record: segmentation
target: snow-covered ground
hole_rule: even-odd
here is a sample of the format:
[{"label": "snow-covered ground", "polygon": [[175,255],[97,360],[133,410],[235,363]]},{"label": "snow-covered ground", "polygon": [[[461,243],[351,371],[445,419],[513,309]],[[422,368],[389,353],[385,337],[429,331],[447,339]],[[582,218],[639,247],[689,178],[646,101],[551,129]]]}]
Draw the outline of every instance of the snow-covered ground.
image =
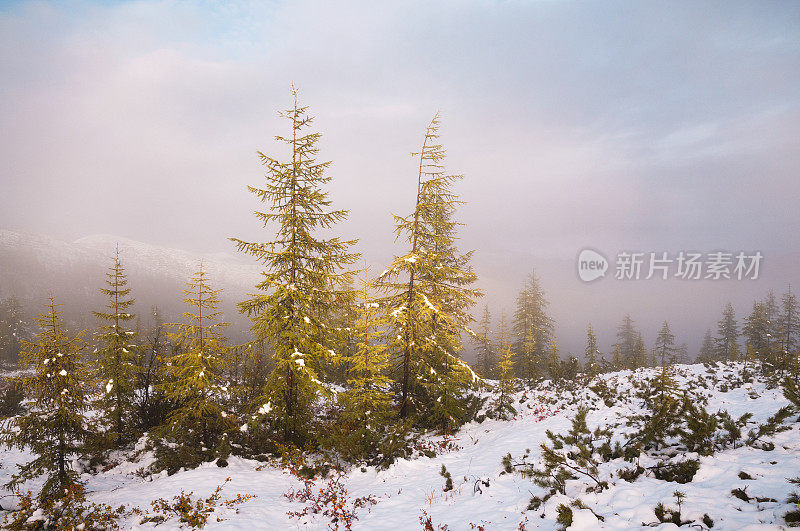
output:
[{"label": "snow-covered ground", "polygon": [[[555,495],[537,510],[527,510],[531,497],[546,492],[523,475],[503,473],[502,457],[510,453],[517,460],[530,450],[527,462],[536,463],[540,444],[547,440],[545,430],[565,433],[578,406],[590,407],[587,419],[590,428],[621,423],[615,430],[615,439],[624,441],[624,417],[637,411],[637,400],[621,401],[609,406],[587,387],[567,396],[559,396],[546,386],[516,394],[518,416],[509,422],[489,419],[468,424],[452,437],[450,448],[433,458],[423,457],[399,460],[385,470],[353,468],[343,479],[349,501],[371,495],[376,503],[357,508],[353,529],[392,530],[421,529],[420,516],[430,516],[434,530],[445,524],[449,530],[492,529],[558,529],[556,506],[579,498],[589,509],[573,509],[573,529],[636,529],[650,524],[659,529],[676,528],[674,524],[659,524],[652,511],[658,502],[676,508],[674,491],[686,493],[680,509],[684,518],[695,520],[693,529],[706,528],[698,523],[705,513],[714,520],[714,529],[783,529],[783,514],[794,507],[784,502],[792,487],[786,478],[800,476],[800,428],[792,415],[792,428],[769,439],[776,447],[770,451],[744,446],[700,458],[700,469],[690,483],[680,484],[659,480],[647,472],[631,483],[617,477],[616,471],[632,464],[619,458],[599,465],[600,478],[609,482],[608,490],[585,493],[586,482],[567,482],[567,495]],[[225,469],[212,464],[170,475],[149,476],[138,473],[153,457],[142,451],[134,462],[125,462],[103,473],[83,476],[93,502],[149,508],[152,500],[161,497],[169,499],[183,490],[205,498],[227,479],[222,492],[222,500],[246,493],[255,497],[232,508],[217,509],[205,529],[314,529],[346,529],[341,521],[335,523],[319,513],[297,518],[287,513],[302,511],[307,505],[285,494],[301,489],[304,484],[285,470],[259,462],[233,457]],[[707,411],[727,410],[734,418],[751,411],[754,424],[763,421],[787,403],[779,387],[771,389],[759,380],[731,390],[719,390],[725,371],[732,375],[733,369],[721,367],[708,372],[703,365],[678,366],[678,383],[713,374],[720,379],[716,386],[698,390],[708,398]],[[602,375],[609,385],[623,391],[653,371],[643,370]],[[5,483],[17,464],[29,458],[21,452],[3,450],[0,480]],[[151,529],[155,523],[140,524],[141,517],[131,516],[123,524],[124,529]],[[743,488],[749,496],[778,501],[745,501],[730,494],[735,488]],[[455,488],[445,493],[445,479],[439,474],[443,464],[451,474]],[[178,529],[180,523],[175,518],[159,525],[158,529]],[[0,500],[2,507],[14,506],[13,498],[5,494]],[[638,463],[645,468],[651,464],[644,455]],[[481,493],[475,490],[477,480],[488,481],[489,485],[480,484]],[[442,437],[431,437],[430,444],[441,441]],[[741,472],[753,479],[740,479]]]}]

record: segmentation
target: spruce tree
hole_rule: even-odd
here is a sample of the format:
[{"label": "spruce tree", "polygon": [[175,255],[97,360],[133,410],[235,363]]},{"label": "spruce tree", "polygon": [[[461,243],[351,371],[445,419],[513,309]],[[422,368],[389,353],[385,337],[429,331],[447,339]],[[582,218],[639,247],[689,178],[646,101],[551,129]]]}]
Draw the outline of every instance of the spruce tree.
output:
[{"label": "spruce tree", "polygon": [[674,379],[672,366],[668,363],[662,366],[657,374],[642,391],[641,395],[644,400],[645,411],[641,414],[632,416],[629,421],[629,425],[637,426],[637,430],[630,436],[629,443],[633,443],[641,449],[661,449],[670,437],[677,435],[680,431],[682,418],[687,402],[679,393],[677,384]]},{"label": "spruce tree", "polygon": [[366,271],[360,281],[360,288],[358,292],[357,318],[355,324],[356,349],[354,355],[348,360],[349,368],[348,390],[341,396],[353,420],[367,421],[372,417],[378,419],[376,427],[385,420],[391,409],[391,397],[388,392],[390,381],[389,374],[390,360],[387,345],[379,340],[387,321],[384,309],[375,300],[371,292],[373,284],[366,276]]},{"label": "spruce tree", "polygon": [[497,359],[490,336],[491,324],[491,316],[488,305],[485,305],[478,327],[478,332],[476,336],[477,348],[477,363],[481,376],[485,378],[495,378],[497,374]]},{"label": "spruce tree", "polygon": [[167,374],[160,388],[166,398],[175,405],[164,423],[156,430],[156,434],[163,442],[157,454],[161,462],[160,467],[173,471],[182,466],[193,466],[213,458],[216,450],[223,441],[225,432],[232,427],[231,421],[223,411],[221,404],[226,394],[226,386],[223,376],[226,359],[226,338],[222,332],[229,324],[220,321],[222,313],[218,310],[220,290],[211,289],[201,261],[199,269],[186,284],[184,303],[189,307],[183,314],[184,322],[166,325],[171,329],[170,338],[176,352],[170,357],[166,368]]},{"label": "spruce tree", "polygon": [[19,360],[22,342],[31,338],[31,333],[27,324],[22,307],[19,302],[15,297],[10,297],[0,301],[0,366],[5,365],[16,365]]},{"label": "spruce tree", "polygon": [[494,400],[491,405],[494,415],[502,419],[506,419],[516,414],[516,410],[512,407],[513,399],[512,395],[515,391],[514,378],[514,360],[515,356],[512,350],[512,346],[508,336],[506,315],[502,312],[499,325],[498,344],[500,353],[498,382]]},{"label": "spruce tree", "polygon": [[549,430],[545,430],[550,443],[543,442],[540,444],[542,469],[538,469],[531,466],[523,468],[523,474],[531,476],[536,484],[551,491],[543,499],[536,497],[530,501],[539,504],[557,492],[565,494],[567,480],[592,479],[592,486],[586,488],[587,493],[592,490],[599,492],[608,487],[608,482],[600,480],[598,466],[605,461],[611,451],[610,446],[612,431],[607,427],[598,427],[593,431],[589,430],[586,420],[588,408],[580,407],[573,418],[571,429],[564,434],[555,434]]},{"label": "spruce tree", "polygon": [[725,361],[735,361],[738,357],[739,352],[738,343],[739,331],[733,306],[729,301],[724,309],[722,318],[718,324],[718,334],[716,340],[717,345],[718,359]]},{"label": "spruce tree", "polygon": [[617,342],[614,346],[618,349],[622,364],[621,368],[635,368],[640,366],[640,354],[637,348],[640,335],[634,326],[634,322],[629,314],[625,314],[622,323],[618,326],[617,335]]},{"label": "spruce tree", "polygon": [[716,350],[714,341],[711,330],[709,328],[706,332],[697,360],[698,362],[705,363],[710,363],[716,359]]},{"label": "spruce tree", "polygon": [[778,331],[779,335],[778,340],[781,352],[786,359],[786,365],[791,366],[797,363],[798,352],[800,349],[800,313],[795,295],[792,294],[791,285],[781,300],[781,311],[779,321]]},{"label": "spruce tree", "polygon": [[560,356],[557,343],[554,338],[550,343],[547,354],[546,365],[549,377],[553,381],[557,381],[561,380],[563,376]]},{"label": "spruce tree", "polygon": [[[738,342],[736,342],[731,345],[731,349],[729,355],[731,356],[731,360],[738,360],[743,358]],[[749,359],[751,362],[753,359],[751,356]]]},{"label": "spruce tree", "polygon": [[99,290],[109,299],[103,311],[92,312],[101,323],[98,348],[96,378],[100,383],[102,390],[99,406],[108,430],[106,434],[108,444],[113,447],[117,447],[132,438],[133,419],[134,421],[135,377],[138,371],[136,364],[138,347],[133,343],[136,333],[127,325],[135,317],[129,312],[135,301],[130,297],[131,289],[127,287],[127,278],[120,259],[119,246],[117,245],[113,264],[109,269],[106,282],[107,287]]},{"label": "spruce tree", "polygon": [[477,278],[470,265],[471,252],[461,254],[455,245],[457,228],[461,225],[452,218],[460,202],[452,191],[452,185],[463,176],[446,174],[444,167],[445,150],[439,143],[439,119],[437,114],[427,128],[420,153],[413,154],[419,158],[416,205],[413,212],[405,217],[395,216],[397,238],[403,237],[410,247],[408,254],[395,258],[390,266],[379,278],[380,286],[388,293],[383,302],[390,312],[389,335],[393,349],[399,359],[400,417],[404,418],[415,412],[420,420],[426,419],[446,431],[459,421],[462,413],[461,394],[476,377],[459,356],[461,346],[460,333],[466,331],[471,318],[468,312],[480,292],[470,286]]},{"label": "spruce tree", "polygon": [[331,341],[330,348],[336,355],[322,360],[321,373],[324,381],[345,385],[349,377],[350,368],[350,361],[356,354],[359,338],[355,332],[353,324],[358,318],[357,289],[349,285],[347,289],[354,295],[351,303],[344,304],[332,314],[329,325],[336,333],[331,335]]},{"label": "spruce tree", "polygon": [[561,378],[571,382],[575,380],[578,375],[582,370],[581,364],[577,357],[573,355],[569,355],[567,359],[560,362],[560,374]]},{"label": "spruce tree", "polygon": [[614,345],[613,347],[611,365],[613,370],[617,371],[623,369],[625,365],[619,345]]},{"label": "spruce tree", "polygon": [[790,374],[782,380],[783,392],[784,396],[792,403],[796,411],[800,411],[800,368],[795,363],[790,369]]},{"label": "spruce tree", "polygon": [[674,353],[674,363],[679,364],[686,364],[690,363],[690,360],[688,352],[688,346],[686,343],[682,343],[676,347]]},{"label": "spruce tree", "polygon": [[257,340],[264,340],[273,353],[274,366],[258,403],[269,403],[278,421],[284,442],[302,445],[308,438],[308,426],[313,414],[312,403],[325,389],[318,377],[321,362],[330,355],[337,331],[327,324],[333,313],[350,302],[348,289],[353,273],[343,270],[358,258],[350,249],[356,241],[344,241],[337,237],[323,238],[319,232],[331,230],[336,223],[346,218],[348,211],[331,209],[328,194],[322,187],[332,179],[325,173],[331,162],[317,162],[319,133],[307,131],[313,120],[306,107],[297,106],[297,91],[293,88],[294,105],[280,115],[290,121],[290,136],[276,136],[277,141],[287,144],[291,157],[285,162],[259,152],[260,157],[267,170],[265,188],[248,187],[249,191],[271,206],[269,212],[256,211],[256,217],[265,225],[276,224],[277,231],[273,240],[265,243],[253,243],[233,238],[238,250],[256,257],[265,267],[262,281],[255,286],[258,292],[239,304],[239,309],[251,318],[251,329]]},{"label": "spruce tree", "polygon": [[548,302],[544,291],[534,271],[529,276],[522,290],[517,297],[512,329],[516,337],[515,349],[518,354],[518,360],[516,365],[519,376],[525,378],[532,378],[544,376],[546,369],[546,360],[553,331],[553,321],[547,313]]},{"label": "spruce tree", "polygon": [[771,368],[775,369],[775,361],[772,356],[771,343],[770,339],[771,333],[771,325],[769,317],[770,309],[764,302],[754,301],[752,311],[744,320],[743,333],[745,337],[749,352],[751,351],[754,356],[767,364]]},{"label": "spruce tree", "polygon": [[770,290],[763,302],[766,322],[766,350],[763,358],[767,365],[781,375],[784,374],[787,368],[787,360],[781,345],[781,339],[782,333],[780,323],[780,307],[774,292]]},{"label": "spruce tree", "polygon": [[264,395],[264,385],[274,368],[274,356],[265,340],[255,340],[244,344],[234,346],[234,356],[239,358],[241,367],[239,376],[235,379],[238,383],[235,390],[234,396],[240,409],[246,409],[253,404],[257,403],[258,399]]},{"label": "spruce tree", "polygon": [[46,479],[40,495],[42,501],[53,500],[62,497],[79,482],[77,474],[69,468],[70,459],[82,452],[83,444],[88,434],[85,413],[87,409],[86,389],[87,371],[81,359],[81,353],[84,347],[80,334],[72,338],[66,335],[58,304],[51,293],[47,310],[35,320],[41,329],[34,342],[23,342],[22,365],[32,368],[32,375],[21,378],[30,400],[27,413],[13,418],[3,434],[3,441],[10,447],[27,448],[36,458],[20,467],[6,487],[13,488],[30,479],[45,475]]},{"label": "spruce tree", "polygon": [[387,320],[385,309],[375,301],[372,293],[373,283],[368,279],[366,270],[359,280],[360,286],[357,292],[356,319],[353,327],[356,346],[352,355],[340,360],[348,365],[348,390],[338,396],[344,408],[342,416],[347,436],[352,442],[344,447],[357,449],[360,455],[375,453],[378,449],[382,432],[391,414],[392,398],[390,392],[391,380],[389,376],[391,362],[388,347],[381,339]]},{"label": "spruce tree", "polygon": [[647,351],[641,332],[637,332],[637,336],[635,344],[635,356],[631,368],[647,367],[648,363]]},{"label": "spruce tree", "polygon": [[670,329],[668,322],[664,321],[662,327],[657,335],[655,345],[653,350],[657,361],[662,367],[675,362],[676,354],[677,350],[675,346],[675,338]]},{"label": "spruce tree", "polygon": [[160,384],[163,382],[165,363],[169,346],[165,324],[160,308],[153,306],[150,313],[152,321],[147,329],[141,333],[142,343],[138,351],[138,358],[137,365],[139,370],[136,379],[136,388],[140,390],[138,394],[139,426],[140,431],[149,431],[154,427],[162,423],[167,409],[167,402]]},{"label": "spruce tree", "polygon": [[779,344],[781,332],[780,331],[780,308],[776,297],[774,291],[770,290],[767,295],[763,303],[765,311],[767,323],[767,341],[768,347],[772,350]]}]

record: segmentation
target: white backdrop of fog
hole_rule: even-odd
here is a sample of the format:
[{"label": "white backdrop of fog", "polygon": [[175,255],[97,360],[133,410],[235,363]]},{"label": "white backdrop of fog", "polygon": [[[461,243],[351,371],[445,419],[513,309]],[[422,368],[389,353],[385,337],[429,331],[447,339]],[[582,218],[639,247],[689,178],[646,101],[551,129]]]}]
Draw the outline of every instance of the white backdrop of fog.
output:
[{"label": "white backdrop of fog", "polygon": [[[705,328],[714,326],[725,301],[733,300],[741,317],[770,288],[782,293],[790,281],[799,286],[800,149],[800,4],[793,2],[602,2],[470,2],[70,2],[0,3],[0,228],[33,231],[69,240],[101,232],[201,253],[232,252],[228,236],[267,239],[250,212],[258,206],[244,189],[263,178],[255,150],[275,152],[274,136],[287,130],[275,113],[290,104],[289,85],[295,82],[323,134],[321,157],[333,160],[331,192],[335,205],[352,210],[340,232],[360,238],[359,249],[378,268],[403,249],[393,243],[391,213],[406,214],[412,207],[415,171],[409,152],[418,148],[424,128],[437,109],[442,111],[442,140],[448,151],[448,170],[466,175],[457,191],[467,203],[461,210],[463,249],[476,249],[475,265],[492,311],[512,311],[514,294],[534,266],[549,294],[563,352],[581,352],[586,323],[593,322],[605,346],[613,341],[613,328],[626,311],[643,327],[648,344],[665,318],[693,353]],[[754,282],[579,282],[574,270],[574,255],[586,245],[605,251],[760,250],[766,256],[761,280]]]}]

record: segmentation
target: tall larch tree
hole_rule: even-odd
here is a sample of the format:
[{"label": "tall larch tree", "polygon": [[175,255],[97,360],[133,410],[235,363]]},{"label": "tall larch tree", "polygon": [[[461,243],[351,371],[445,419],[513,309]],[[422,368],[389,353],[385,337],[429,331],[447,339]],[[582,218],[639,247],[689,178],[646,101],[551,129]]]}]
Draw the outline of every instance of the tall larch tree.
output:
[{"label": "tall larch tree", "polygon": [[380,287],[387,293],[383,301],[390,313],[389,337],[399,365],[400,417],[406,419],[413,411],[421,419],[437,425],[445,431],[458,421],[461,408],[460,393],[476,377],[460,358],[461,333],[466,331],[471,318],[469,311],[480,291],[469,286],[478,279],[470,266],[471,252],[461,253],[456,246],[457,230],[461,224],[453,219],[457,207],[462,203],[452,191],[452,186],[462,175],[447,175],[444,168],[445,150],[439,143],[439,120],[438,113],[427,127],[420,152],[414,154],[419,160],[416,203],[413,212],[405,217],[395,216],[395,235],[409,244],[409,252],[394,259],[391,265],[379,278]]},{"label": "tall larch tree", "polygon": [[40,497],[44,501],[62,497],[70,487],[79,483],[78,474],[69,467],[71,460],[81,452],[88,433],[85,413],[88,407],[86,382],[88,378],[87,370],[80,358],[84,345],[80,334],[72,338],[66,335],[58,304],[51,293],[47,310],[36,319],[40,331],[33,342],[23,342],[22,363],[33,370],[30,376],[23,377],[23,384],[31,400],[25,414],[13,418],[3,435],[3,441],[10,447],[27,448],[35,458],[22,466],[6,486],[13,488],[30,479],[45,475],[46,479]]},{"label": "tall larch tree", "polygon": [[134,303],[123,266],[120,260],[119,246],[117,244],[112,266],[107,273],[106,287],[99,290],[107,297],[108,301],[104,309],[93,313],[101,324],[97,357],[97,366],[96,377],[102,388],[99,405],[107,425],[106,440],[107,447],[117,447],[133,438],[133,422],[135,418],[135,382],[137,373],[137,346],[134,342],[136,334],[129,325],[134,318],[130,311]]},{"label": "tall larch tree", "polygon": [[516,366],[518,375],[523,378],[532,378],[544,376],[546,372],[546,360],[552,337],[554,324],[547,312],[549,302],[534,270],[529,276],[523,288],[517,297],[512,329],[516,339],[515,348],[518,355]]},{"label": "tall larch tree", "polygon": [[354,273],[344,270],[359,257],[350,249],[356,242],[335,237],[325,238],[319,232],[331,232],[335,224],[347,217],[348,211],[332,209],[328,194],[323,188],[332,178],[325,173],[331,162],[317,162],[319,132],[308,132],[313,120],[306,107],[298,106],[297,90],[292,86],[293,106],[280,114],[290,122],[290,135],[274,137],[289,148],[289,159],[282,161],[259,152],[262,163],[267,169],[264,188],[249,186],[249,191],[270,207],[268,211],[256,211],[255,215],[264,226],[276,229],[275,238],[265,243],[254,243],[232,238],[238,250],[256,257],[265,267],[262,281],[256,285],[257,292],[239,304],[240,310],[251,318],[251,329],[257,340],[265,340],[273,352],[274,367],[266,383],[264,394],[258,402],[269,403],[272,417],[279,426],[284,442],[300,445],[308,440],[308,427],[313,414],[312,403],[325,389],[318,377],[322,360],[331,355],[336,329],[328,324],[332,314],[350,302],[351,293],[348,289]]},{"label": "tall larch tree", "polygon": [[587,328],[587,338],[584,356],[585,360],[585,372],[590,376],[596,376],[600,371],[600,366],[598,362],[598,357],[601,356],[598,346],[596,334],[591,324],[589,324]]},{"label": "tall larch tree", "polygon": [[221,321],[222,312],[218,310],[220,290],[212,289],[202,263],[198,270],[187,283],[184,301],[188,308],[183,314],[184,322],[165,325],[173,331],[168,334],[176,352],[168,359],[165,381],[159,386],[166,398],[175,405],[163,425],[158,428],[157,434],[165,443],[157,454],[162,462],[162,468],[176,469],[182,466],[193,466],[218,456],[217,450],[232,424],[221,404],[225,397],[227,387],[223,378],[226,360],[227,340],[223,332],[229,324]]}]

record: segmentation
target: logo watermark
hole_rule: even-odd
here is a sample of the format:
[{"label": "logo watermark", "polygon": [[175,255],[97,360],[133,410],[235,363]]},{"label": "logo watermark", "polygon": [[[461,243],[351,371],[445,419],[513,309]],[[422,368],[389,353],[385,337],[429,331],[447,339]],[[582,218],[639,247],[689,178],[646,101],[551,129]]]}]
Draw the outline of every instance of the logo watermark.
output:
[{"label": "logo watermark", "polygon": [[601,254],[591,249],[583,249],[578,256],[578,274],[581,280],[588,282],[604,277],[609,265],[607,259]]},{"label": "logo watermark", "polygon": [[[744,251],[733,252],[717,251],[705,253],[690,251],[682,251],[671,254],[665,251],[653,252],[636,252],[622,251],[617,253],[614,265],[614,278],[618,280],[649,280],[655,278],[665,280],[672,278],[687,280],[758,280],[763,256],[759,251],[749,253]],[[586,248],[580,251],[577,261],[578,277],[585,282],[591,282],[605,276],[606,272],[609,268],[609,262],[600,252]]]}]

